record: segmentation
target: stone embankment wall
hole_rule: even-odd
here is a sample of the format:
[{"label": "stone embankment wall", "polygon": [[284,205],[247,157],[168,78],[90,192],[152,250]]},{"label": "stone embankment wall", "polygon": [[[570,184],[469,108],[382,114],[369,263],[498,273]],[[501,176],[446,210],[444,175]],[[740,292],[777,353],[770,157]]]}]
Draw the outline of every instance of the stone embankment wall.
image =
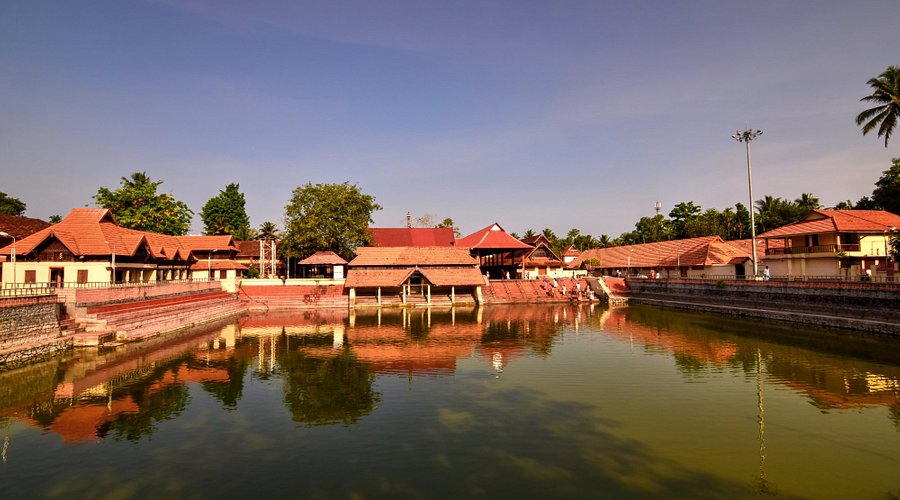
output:
[{"label": "stone embankment wall", "polygon": [[7,298],[0,299],[0,365],[10,364],[68,348],[71,343],[62,337],[59,320],[59,306],[55,295],[50,296]]},{"label": "stone embankment wall", "polygon": [[833,282],[731,281],[656,280],[628,279],[631,301],[641,303],[688,309],[712,311],[738,315],[759,317],[895,335],[900,335],[900,284]]}]

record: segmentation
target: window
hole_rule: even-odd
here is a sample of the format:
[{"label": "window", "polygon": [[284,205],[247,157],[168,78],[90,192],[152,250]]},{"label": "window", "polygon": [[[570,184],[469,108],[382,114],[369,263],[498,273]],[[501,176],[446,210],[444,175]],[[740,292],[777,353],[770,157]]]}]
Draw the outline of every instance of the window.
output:
[{"label": "window", "polygon": [[220,270],[220,279],[224,280],[225,279],[227,278],[227,270]]},{"label": "window", "polygon": [[82,284],[87,283],[88,281],[88,270],[78,270],[77,273],[77,283]]},{"label": "window", "polygon": [[36,283],[36,271],[34,270],[26,270],[24,274],[24,282],[27,283]]}]

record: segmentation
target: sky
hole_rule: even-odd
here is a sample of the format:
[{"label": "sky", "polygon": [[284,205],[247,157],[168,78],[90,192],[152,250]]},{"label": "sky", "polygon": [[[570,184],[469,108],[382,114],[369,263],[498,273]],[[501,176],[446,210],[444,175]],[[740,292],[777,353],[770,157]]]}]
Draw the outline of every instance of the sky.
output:
[{"label": "sky", "polygon": [[[868,106],[858,100],[872,91],[866,82],[900,61],[897,38],[900,1],[533,1],[529,0],[355,1],[195,0],[77,1],[10,0],[0,4],[0,190],[27,203],[26,216],[45,219],[91,205],[99,187],[118,188],[120,179],[138,171],[163,182],[159,189],[186,203],[196,214],[229,183],[239,183],[253,227],[282,220],[293,189],[306,184],[351,182],[384,207],[373,215],[375,227],[404,226],[407,213],[453,219],[463,236],[496,222],[512,233],[549,228],[561,235],[576,227],[584,234],[618,236],[661,203],[663,216],[683,200],[717,210],[749,201],[746,148],[731,137],[737,129],[761,129],[764,134],[751,143],[754,200],[769,194],[793,200],[808,191],[827,206],[871,194],[874,183],[900,153],[900,135],[888,147],[873,133],[863,136],[853,117]],[[199,215],[194,216],[192,233],[203,230]]]}]

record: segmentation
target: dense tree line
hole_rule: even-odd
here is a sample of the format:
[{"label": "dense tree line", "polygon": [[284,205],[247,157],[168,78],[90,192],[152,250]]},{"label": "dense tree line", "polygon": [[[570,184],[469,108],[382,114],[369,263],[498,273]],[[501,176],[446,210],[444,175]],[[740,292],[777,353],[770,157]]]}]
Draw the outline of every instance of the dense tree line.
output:
[{"label": "dense tree line", "polygon": [[[705,209],[691,201],[677,203],[666,217],[661,214],[651,217],[643,217],[635,223],[635,229],[623,233],[614,239],[603,233],[597,238],[573,228],[563,237],[558,237],[552,229],[545,228],[541,233],[551,241],[551,247],[558,253],[571,246],[583,251],[587,249],[646,243],[717,235],[728,241],[751,238],[750,213],[745,205],[738,203],[721,211],[714,208]],[[755,202],[754,213],[757,235],[799,220],[811,210],[824,208],[817,197],[810,193],[803,193],[793,200],[767,195]],[[894,158],[891,167],[883,172],[870,196],[864,196],[854,203],[848,199],[828,209],[884,210],[900,215],[900,158]],[[520,237],[525,238],[537,235],[533,229],[527,229]],[[894,245],[900,245],[900,238],[895,238]]]}]

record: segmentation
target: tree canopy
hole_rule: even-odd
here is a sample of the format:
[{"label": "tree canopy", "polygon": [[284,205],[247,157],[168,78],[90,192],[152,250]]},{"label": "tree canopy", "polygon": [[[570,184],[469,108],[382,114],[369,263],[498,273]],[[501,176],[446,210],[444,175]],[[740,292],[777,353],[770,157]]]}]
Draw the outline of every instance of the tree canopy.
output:
[{"label": "tree canopy", "polygon": [[240,240],[249,240],[251,235],[250,220],[245,208],[245,198],[243,193],[239,191],[239,184],[230,183],[217,195],[206,202],[199,215],[204,224],[204,235],[233,235]]},{"label": "tree canopy", "polygon": [[878,137],[884,136],[885,148],[900,116],[900,67],[890,66],[879,77],[868,80],[867,84],[873,88],[873,93],[860,99],[862,101],[876,103],[876,106],[865,110],[858,115],[855,120],[857,125],[863,125],[863,135],[877,128]]},{"label": "tree canopy", "polygon": [[0,214],[4,214],[18,216],[24,215],[26,208],[26,203],[17,198],[9,196],[6,193],[0,192]]},{"label": "tree canopy", "polygon": [[288,255],[296,257],[305,257],[317,251],[328,250],[335,252],[343,258],[349,260],[354,256],[356,247],[368,244],[370,239],[367,229],[372,220],[372,213],[383,208],[375,202],[374,196],[362,193],[358,186],[345,181],[341,184],[316,184],[308,183],[293,190],[290,202],[285,208],[285,236],[282,245]]},{"label": "tree canopy", "polygon": [[193,213],[184,202],[175,200],[173,196],[165,193],[158,194],[157,189],[164,181],[153,181],[143,172],[134,172],[129,178],[121,177],[121,187],[113,191],[102,186],[93,197],[98,206],[111,210],[120,226],[133,229],[172,235],[184,235],[188,232]]},{"label": "tree canopy", "polygon": [[892,213],[900,215],[900,158],[893,158],[891,167],[884,171],[882,175],[876,183],[871,198],[873,202],[877,207]]}]

